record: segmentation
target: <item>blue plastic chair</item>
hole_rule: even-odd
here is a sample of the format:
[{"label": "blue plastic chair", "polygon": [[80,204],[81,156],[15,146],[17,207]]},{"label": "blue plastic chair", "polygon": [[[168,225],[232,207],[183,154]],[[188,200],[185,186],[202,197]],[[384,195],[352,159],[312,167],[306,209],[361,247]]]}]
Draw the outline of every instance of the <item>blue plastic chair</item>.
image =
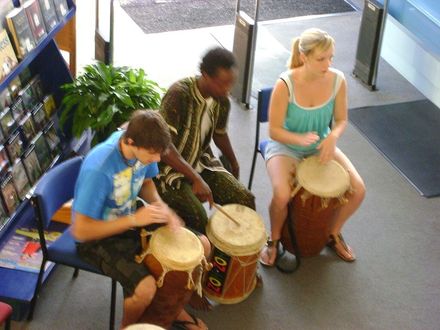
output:
[{"label": "blue plastic chair", "polygon": [[265,148],[269,140],[264,140],[260,141],[260,124],[268,121],[268,113],[269,103],[273,87],[269,88],[264,88],[258,91],[257,115],[256,126],[255,141],[253,158],[251,168],[248,186],[248,189],[251,190],[254,173],[255,166],[257,154],[261,154],[264,159]]},{"label": "blue plastic chair", "polygon": [[[31,302],[29,317],[27,318],[32,319],[33,314],[39,292],[41,288],[46,262],[50,261],[75,268],[73,278],[77,277],[79,269],[102,275],[104,275],[99,269],[81,260],[77,253],[75,241],[70,232],[70,227],[66,229],[58,239],[49,245],[47,244],[44,236],[44,232],[48,227],[55,212],[66,202],[73,198],[75,185],[82,162],[82,157],[78,156],[61,163],[48,171],[38,182],[31,199],[35,212],[43,258],[33,298]],[[116,281],[112,279],[111,286],[110,324],[109,328],[114,330],[116,293]]]}]

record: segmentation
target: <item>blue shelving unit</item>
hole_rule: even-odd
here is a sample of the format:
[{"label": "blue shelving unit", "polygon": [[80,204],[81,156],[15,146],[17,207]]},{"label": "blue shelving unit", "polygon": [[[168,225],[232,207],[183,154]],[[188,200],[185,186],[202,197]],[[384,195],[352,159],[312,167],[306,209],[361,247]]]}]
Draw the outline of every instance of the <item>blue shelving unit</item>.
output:
[{"label": "blue shelving unit", "polygon": [[[68,13],[46,37],[30,52],[26,56],[0,83],[0,92],[7,87],[21,72],[28,67],[33,75],[39,75],[46,93],[52,93],[57,104],[60,104],[63,94],[60,86],[73,80],[67,65],[55,42],[54,37],[75,14],[76,8],[72,0],[67,0],[69,8]],[[36,273],[22,271],[5,268],[0,267],[0,300],[5,301],[12,305],[14,309],[13,320],[22,320],[27,317],[31,300],[32,300],[37,280],[38,274]],[[6,226],[0,233],[0,246],[10,238],[18,227],[35,226],[35,217],[34,212],[29,200],[25,200],[19,206]],[[65,146],[63,152],[65,154],[77,149],[82,149],[84,144],[87,139],[87,133],[79,139],[71,139],[70,133],[66,132],[62,138]],[[45,272],[44,280],[46,280],[53,269],[51,265]],[[58,115],[55,115],[53,119],[56,123]],[[16,1],[13,2],[17,5]]]}]

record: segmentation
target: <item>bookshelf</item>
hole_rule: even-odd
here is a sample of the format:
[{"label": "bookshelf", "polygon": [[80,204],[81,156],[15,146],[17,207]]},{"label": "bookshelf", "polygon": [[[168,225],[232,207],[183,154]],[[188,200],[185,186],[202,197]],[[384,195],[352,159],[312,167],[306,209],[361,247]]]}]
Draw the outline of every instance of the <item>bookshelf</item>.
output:
[{"label": "bookshelf", "polygon": [[[72,76],[54,38],[60,30],[74,18],[76,8],[73,0],[67,0],[69,9],[64,17],[38,44],[35,48],[25,55],[21,62],[0,82],[0,92],[7,88],[12,81],[28,68],[33,75],[39,75],[44,91],[53,95],[56,105],[61,104],[63,93],[59,86],[72,81]],[[23,320],[27,316],[39,274],[0,267],[0,300],[7,302],[14,307],[13,320]],[[0,246],[12,236],[17,228],[35,226],[35,218],[33,209],[27,197],[18,206],[8,222],[0,231]],[[88,150],[89,132],[84,133],[82,137],[77,139],[71,137],[70,128],[60,129],[64,133],[60,135],[61,147],[59,154],[52,162],[52,166],[73,152],[83,154]],[[54,266],[50,266],[45,272],[44,281],[49,276]],[[56,112],[51,119],[58,128],[58,115]]]}]

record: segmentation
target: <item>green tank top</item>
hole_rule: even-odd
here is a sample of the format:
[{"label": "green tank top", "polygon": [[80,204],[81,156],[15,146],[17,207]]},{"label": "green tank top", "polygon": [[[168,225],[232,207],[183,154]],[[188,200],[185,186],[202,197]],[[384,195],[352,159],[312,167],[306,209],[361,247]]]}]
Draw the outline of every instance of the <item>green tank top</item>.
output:
[{"label": "green tank top", "polygon": [[280,77],[287,85],[289,92],[289,101],[284,124],[284,128],[291,132],[300,133],[304,133],[314,131],[319,135],[320,139],[319,141],[308,146],[303,146],[287,144],[288,147],[299,151],[313,151],[319,144],[330,132],[331,120],[332,122],[335,99],[338,90],[344,77],[341,71],[331,68],[331,71],[336,73],[333,86],[333,92],[329,99],[321,105],[313,107],[300,107],[295,100],[293,80],[291,78],[292,73],[289,71],[284,72]]}]

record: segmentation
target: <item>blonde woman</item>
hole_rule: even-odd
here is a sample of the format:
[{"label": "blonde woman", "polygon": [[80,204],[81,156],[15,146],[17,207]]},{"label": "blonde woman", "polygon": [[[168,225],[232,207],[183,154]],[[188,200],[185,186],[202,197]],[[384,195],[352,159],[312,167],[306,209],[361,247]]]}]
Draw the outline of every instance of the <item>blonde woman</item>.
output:
[{"label": "blonde woman", "polygon": [[[312,28],[304,31],[301,35],[293,40],[292,52],[288,65],[288,70],[282,74],[275,84],[271,97],[269,109],[269,131],[270,139],[266,151],[266,166],[272,184],[273,194],[269,209],[271,226],[271,236],[260,255],[260,262],[264,265],[271,266],[275,264],[282,227],[287,216],[287,208],[291,192],[290,179],[298,161],[307,156],[318,154],[321,162],[327,162],[333,158],[349,171],[351,184],[354,193],[350,195],[348,203],[339,208],[332,221],[328,244],[343,261],[351,262],[356,259],[355,253],[345,242],[341,234],[342,227],[352,214],[358,209],[365,195],[365,187],[362,179],[352,163],[336,145],[339,138],[343,133],[347,124],[347,87],[343,73],[331,67],[334,51],[335,40],[326,32],[316,28]],[[329,122],[334,119],[330,130]]]}]

